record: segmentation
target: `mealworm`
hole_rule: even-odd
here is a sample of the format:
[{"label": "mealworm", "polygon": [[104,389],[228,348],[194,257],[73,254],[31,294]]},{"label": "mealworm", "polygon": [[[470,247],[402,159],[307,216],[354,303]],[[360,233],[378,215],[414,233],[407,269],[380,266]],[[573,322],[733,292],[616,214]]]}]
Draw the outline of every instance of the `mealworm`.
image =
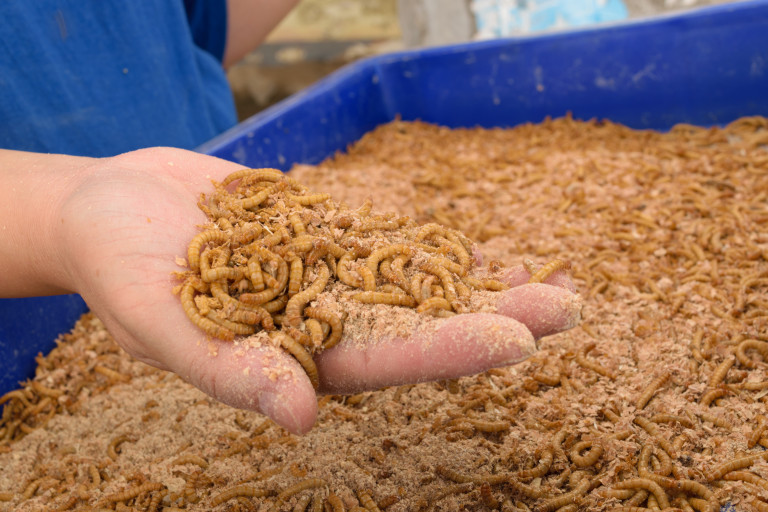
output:
[{"label": "mealworm", "polygon": [[366,304],[382,304],[409,307],[416,307],[416,301],[409,295],[387,293],[381,292],[365,291],[354,294],[351,298]]},{"label": "mealworm", "polygon": [[620,489],[602,488],[595,492],[601,497],[607,499],[613,499],[624,500],[629,498],[633,496],[637,491],[633,489]]},{"label": "mealworm", "polygon": [[192,454],[186,454],[174,459],[171,463],[171,465],[178,465],[193,464],[198,466],[204,469],[208,467],[208,463],[205,459],[198,455]]},{"label": "mealworm", "polygon": [[680,508],[684,512],[694,512],[693,508],[684,497],[678,497],[673,500],[671,504],[676,507]]},{"label": "mealworm", "polygon": [[112,369],[98,364],[94,366],[93,371],[102,375],[106,376],[110,381],[117,382],[128,382],[132,379],[130,375],[123,374]]},{"label": "mealworm", "polygon": [[37,381],[31,381],[30,385],[36,392],[44,396],[51,397],[49,398],[57,399],[64,394],[64,391],[55,389],[49,388]]},{"label": "mealworm", "polygon": [[500,281],[492,279],[480,279],[468,276],[464,276],[461,278],[464,283],[472,288],[478,289],[482,289],[494,291],[501,291],[509,289],[509,285]]},{"label": "mealworm", "polygon": [[[437,277],[433,275],[425,276],[421,283],[421,287],[417,294],[418,302],[422,302],[428,300],[433,294],[433,284]],[[443,298],[442,288],[439,288],[441,294],[436,294],[435,296]]]},{"label": "mealworm", "polygon": [[728,393],[727,389],[721,388],[710,390],[701,397],[699,402],[701,406],[708,407],[714,401],[722,397]]},{"label": "mealworm", "polygon": [[760,382],[743,382],[735,385],[736,388],[745,390],[758,391],[768,389],[768,381],[764,381]]},{"label": "mealworm", "polygon": [[560,384],[561,376],[559,371],[554,375],[552,375],[539,371],[532,373],[531,377],[535,380],[544,384],[548,386],[555,386]]},{"label": "mealworm", "polygon": [[205,249],[201,255],[199,260],[200,272],[200,276],[204,282],[210,283],[224,279],[235,280],[241,279],[244,275],[244,269],[224,266],[211,266],[210,258],[211,254],[209,249]]},{"label": "mealworm", "polygon": [[356,270],[362,278],[363,286],[362,284],[363,289],[367,292],[371,292],[375,291],[376,287],[376,278],[374,273],[366,266],[361,266]]},{"label": "mealworm", "polygon": [[[256,331],[253,326],[235,321],[223,318],[215,311],[209,311],[204,317],[237,335],[248,335],[252,334]],[[255,316],[255,312],[252,312]]]},{"label": "mealworm", "polygon": [[662,436],[657,426],[648,419],[641,417],[635,417],[634,422],[642,428],[659,443],[659,444],[673,459],[676,458],[676,453],[670,441]]},{"label": "mealworm", "polygon": [[764,361],[768,361],[768,342],[752,339],[748,339],[739,343],[736,348],[735,354],[740,364],[748,368],[757,368],[757,363],[746,354],[747,350],[754,350],[760,354]]},{"label": "mealworm", "polygon": [[361,489],[358,489],[356,493],[359,501],[364,508],[369,512],[381,512],[379,508],[372,498],[369,491]]},{"label": "mealworm", "polygon": [[763,451],[763,452],[738,458],[732,460],[714,467],[705,473],[707,480],[712,481],[717,480],[727,473],[733,471],[745,469],[751,466],[756,461],[760,459],[768,459],[768,451]]},{"label": "mealworm", "polygon": [[762,501],[757,497],[752,496],[749,502],[757,511],[758,512],[768,512],[768,503]]},{"label": "mealworm", "polygon": [[464,275],[470,267],[472,263],[472,259],[466,247],[461,242],[457,235],[453,233],[447,233],[445,238],[438,237],[437,239],[440,245],[448,247],[456,258],[463,271],[460,275]]},{"label": "mealworm", "polygon": [[662,509],[669,507],[669,501],[665,492],[661,486],[654,481],[648,478],[632,478],[617,483],[612,486],[616,489],[643,489],[653,494],[657,502]]},{"label": "mealworm", "polygon": [[732,429],[731,425],[724,419],[718,416],[702,412],[697,414],[703,421],[707,421],[712,423],[716,426],[729,430]]},{"label": "mealworm", "polygon": [[689,418],[678,415],[664,414],[656,414],[649,419],[655,423],[665,423],[676,422],[687,428],[694,428],[693,422]]},{"label": "mealworm", "polygon": [[91,488],[98,488],[101,483],[101,476],[97,467],[92,464],[88,464],[88,472],[91,479]]},{"label": "mealworm", "polygon": [[251,282],[253,290],[256,292],[260,292],[264,290],[265,286],[261,266],[260,254],[252,254],[246,263],[247,275]]},{"label": "mealworm", "polygon": [[305,512],[310,503],[312,499],[312,495],[302,495],[297,501],[292,511],[295,512]]},{"label": "mealworm", "polygon": [[298,212],[293,211],[288,215],[288,219],[295,234],[300,236],[306,234],[306,228]]},{"label": "mealworm", "polygon": [[[337,264],[337,278],[343,283],[351,287],[356,288],[364,287],[362,277],[352,274],[349,270],[349,264],[355,257],[354,253],[346,252],[339,260]],[[375,279],[374,277],[373,289],[375,289]]]},{"label": "mealworm", "polygon": [[449,271],[435,262],[433,258],[419,265],[419,268],[424,271],[437,276],[441,281],[445,294],[446,299],[453,305],[457,298],[456,292],[452,275]]},{"label": "mealworm", "polygon": [[529,278],[528,283],[542,283],[556,272],[562,270],[566,270],[570,269],[571,263],[560,259],[556,259],[544,265],[540,268]]},{"label": "mealworm", "polygon": [[120,445],[126,442],[135,442],[135,438],[127,434],[123,434],[113,438],[108,446],[107,451],[108,456],[113,460],[117,460],[118,456],[118,450],[120,447]]},{"label": "mealworm", "polygon": [[326,499],[331,508],[332,512],[346,512],[344,505],[340,498],[333,493],[330,493]]},{"label": "mealworm", "polygon": [[203,245],[209,242],[226,243],[229,239],[229,235],[223,231],[210,229],[199,233],[194,237],[188,246],[187,255],[188,263],[191,270],[196,271],[200,270],[200,253]]},{"label": "mealworm", "polygon": [[758,418],[758,424],[756,428],[754,428],[748,440],[747,447],[751,449],[758,443],[762,436],[768,426],[764,418],[761,414]]},{"label": "mealworm", "polygon": [[327,201],[331,198],[330,194],[323,194],[303,195],[299,196],[286,192],[285,195],[287,199],[296,203],[303,206],[308,206],[321,203]]},{"label": "mealworm", "polygon": [[434,312],[441,309],[444,310],[450,310],[451,306],[449,302],[444,298],[440,297],[432,297],[425,300],[415,309],[419,313]]},{"label": "mealworm", "polygon": [[586,355],[596,347],[596,342],[591,342],[579,350],[576,356],[575,361],[580,365],[612,380],[616,380],[616,375],[613,371],[602,366],[601,365],[586,358]]},{"label": "mealworm", "polygon": [[678,480],[662,477],[656,477],[662,486],[673,491],[698,495],[704,500],[709,503],[709,512],[718,512],[720,507],[718,502],[715,498],[713,493],[707,487],[700,483],[692,480]]},{"label": "mealworm", "polygon": [[288,258],[290,261],[288,296],[291,297],[300,292],[303,278],[304,266],[302,260],[297,256],[294,255]]},{"label": "mealworm", "polygon": [[314,362],[310,353],[302,345],[289,335],[281,331],[273,331],[269,333],[270,337],[278,341],[281,347],[291,354],[302,366],[310,381],[314,389],[319,388],[319,379],[317,367]]},{"label": "mealworm", "polygon": [[500,432],[508,430],[511,426],[510,422],[506,421],[488,421],[470,418],[467,418],[466,421],[472,425],[475,429],[481,432]]},{"label": "mealworm", "polygon": [[542,477],[548,473],[552,465],[554,458],[554,450],[550,448],[545,448],[541,454],[539,461],[535,467],[525,470],[519,470],[514,472],[514,476],[521,479]]},{"label": "mealworm", "polygon": [[269,495],[269,490],[261,489],[254,485],[250,484],[240,484],[223,491],[212,498],[210,502],[210,506],[213,507],[223,503],[233,498],[242,496],[243,497],[264,497]]},{"label": "mealworm", "polygon": [[[596,444],[589,440],[577,442],[572,448],[570,454],[570,458],[575,465],[579,467],[590,467],[597,463],[602,455],[604,450],[601,444]],[[588,455],[582,455],[583,451],[587,451]]]},{"label": "mealworm", "polygon": [[447,258],[439,256],[436,256],[432,258],[433,263],[443,267],[448,270],[448,271],[457,275],[460,277],[466,275],[466,269],[459,264]]},{"label": "mealworm", "polygon": [[498,501],[493,495],[490,485],[486,483],[482,483],[480,487],[480,494],[483,504],[491,509],[496,509],[500,505]]},{"label": "mealworm", "polygon": [[379,291],[387,293],[402,294],[407,295],[408,293],[397,285],[391,283],[387,283],[379,287]]},{"label": "mealworm", "polygon": [[28,500],[33,497],[40,486],[40,484],[45,480],[45,476],[44,478],[39,478],[34,480],[27,485],[21,495],[23,500]]},{"label": "mealworm", "polygon": [[401,255],[395,257],[392,263],[391,268],[394,278],[393,283],[406,290],[410,289],[409,288],[409,283],[405,275],[404,270],[404,266],[406,262],[408,262],[411,256]]},{"label": "mealworm", "polygon": [[375,276],[378,272],[379,263],[383,260],[398,255],[402,255],[409,258],[413,255],[413,249],[405,244],[393,244],[395,245],[386,246],[371,253],[366,260],[366,265]]},{"label": "mealworm", "polygon": [[574,504],[578,505],[583,497],[589,489],[591,483],[589,478],[583,478],[573,490],[562,495],[545,501],[535,508],[535,512],[551,512],[567,505]]},{"label": "mealworm", "polygon": [[162,483],[156,482],[150,482],[142,484],[102,497],[102,501],[109,502],[127,501],[148,492],[160,490],[165,487]]},{"label": "mealworm", "polygon": [[319,347],[323,344],[324,334],[320,322],[313,318],[307,318],[304,323],[306,328],[309,333],[310,341],[314,347]]},{"label": "mealworm", "polygon": [[222,326],[201,315],[194,301],[195,285],[189,280],[183,287],[181,293],[181,300],[183,309],[191,321],[209,335],[213,337],[219,338],[225,341],[232,341],[234,338],[234,333]]},{"label": "mealworm", "polygon": [[245,177],[249,177],[255,181],[265,181],[276,182],[287,178],[280,170],[269,168],[259,168],[255,169],[242,169],[229,174],[219,185],[223,187],[237,180]]},{"label": "mealworm", "polygon": [[722,480],[731,481],[743,481],[762,488],[768,491],[768,481],[753,473],[746,471],[732,471],[725,474],[721,477]]},{"label": "mealworm", "polygon": [[323,487],[327,485],[326,481],[320,478],[310,478],[301,481],[285,489],[277,495],[277,502],[283,502],[288,498],[305,490],[310,489],[314,489],[319,487]]},{"label": "mealworm", "polygon": [[19,416],[19,420],[23,421],[29,417],[34,417],[53,403],[52,399],[49,397],[44,397],[40,402],[35,405],[25,408]]},{"label": "mealworm", "polygon": [[168,493],[168,489],[163,489],[158,492],[153,494],[147,507],[147,512],[157,512],[161,501],[163,500]]},{"label": "mealworm", "polygon": [[616,423],[620,421],[620,417],[617,413],[610,409],[605,408],[601,410],[601,411],[603,415],[604,416],[610,421],[614,423]]},{"label": "mealworm", "polygon": [[703,499],[690,497],[686,499],[692,507],[696,510],[703,512],[718,512],[719,506],[713,509],[711,503]]},{"label": "mealworm", "polygon": [[0,492],[0,502],[5,502],[12,501],[16,495],[15,493],[9,492]]},{"label": "mealworm", "polygon": [[650,494],[646,489],[639,489],[641,490],[636,490],[635,494],[630,498],[627,501],[625,505],[628,506],[638,506],[641,504],[646,502]]},{"label": "mealworm", "polygon": [[735,358],[731,355],[730,357],[721,362],[715,369],[712,374],[708,386],[711,388],[715,388],[724,380],[727,373],[732,366],[735,362]]},{"label": "mealworm", "polygon": [[317,276],[311,285],[301,292],[298,293],[289,299],[285,309],[285,321],[287,325],[298,328],[301,321],[302,310],[307,303],[311,301],[325,289],[330,277],[330,272],[328,266],[323,262],[319,262],[319,266],[317,272]]},{"label": "mealworm", "polygon": [[330,325],[331,331],[329,336],[322,345],[324,350],[331,348],[337,344],[341,340],[343,332],[343,326],[342,319],[331,311],[325,308],[317,307],[308,307],[304,309],[304,314],[309,317],[326,323]]},{"label": "mealworm", "polygon": [[653,396],[666,382],[670,376],[670,371],[666,371],[650,382],[638,399],[636,403],[636,410],[643,410]]},{"label": "mealworm", "polygon": [[420,227],[414,239],[415,242],[420,242],[434,234],[445,236],[447,235],[447,229],[445,226],[435,223],[428,223]]},{"label": "mealworm", "polygon": [[279,227],[275,232],[263,237],[259,241],[255,242],[249,246],[254,248],[255,250],[262,249],[269,249],[279,244],[291,240],[290,236],[285,228]]},{"label": "mealworm", "polygon": [[528,258],[524,258],[522,262],[522,265],[524,268],[531,276],[535,274],[538,268],[534,261]]}]

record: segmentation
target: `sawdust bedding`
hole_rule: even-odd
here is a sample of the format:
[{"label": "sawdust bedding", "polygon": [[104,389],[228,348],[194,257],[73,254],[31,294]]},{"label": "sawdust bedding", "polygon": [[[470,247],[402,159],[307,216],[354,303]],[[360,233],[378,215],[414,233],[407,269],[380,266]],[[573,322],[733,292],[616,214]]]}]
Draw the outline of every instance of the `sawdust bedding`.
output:
[{"label": "sawdust bedding", "polygon": [[344,152],[316,166],[295,166],[290,176],[351,206],[363,204],[373,190],[374,208],[457,229],[478,242],[485,259],[517,265],[527,258],[542,263],[558,257],[572,262],[571,275],[584,300],[582,326],[539,341],[539,352],[522,364],[456,380],[397,387],[351,396],[323,396],[317,424],[305,437],[292,436],[261,415],[222,406],[171,374],[135,362],[116,346],[98,319],[86,314],[48,357],[39,357],[36,378],[1,398],[5,405],[0,422],[0,510],[383,510],[394,512],[417,510],[591,511],[674,507],[681,510],[714,510],[728,502],[742,510],[768,510],[767,428],[768,364],[768,122],[762,118],[743,118],[720,130],[678,125],[668,133],[634,130],[605,121],[580,122],[567,117],[508,129],[449,129],[424,123],[395,121],[368,134]]}]

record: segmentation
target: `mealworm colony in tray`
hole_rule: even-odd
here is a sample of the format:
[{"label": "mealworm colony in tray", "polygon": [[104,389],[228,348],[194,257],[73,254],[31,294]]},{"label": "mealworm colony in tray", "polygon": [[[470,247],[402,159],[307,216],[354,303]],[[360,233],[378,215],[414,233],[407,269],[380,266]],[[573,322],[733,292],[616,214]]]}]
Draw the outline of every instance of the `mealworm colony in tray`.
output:
[{"label": "mealworm colony in tray", "polygon": [[[349,298],[362,304],[383,304],[413,308],[418,312],[442,317],[478,310],[470,302],[472,290],[503,290],[509,286],[474,272],[473,244],[458,231],[432,223],[420,226],[407,217],[372,213],[370,198],[357,211],[333,202],[328,194],[313,194],[296,181],[273,169],[246,169],[229,175],[210,198],[202,197],[199,205],[211,222],[191,241],[188,250],[189,272],[179,273],[181,302],[189,318],[210,335],[231,342],[235,335],[250,335],[263,330],[300,362],[316,389],[319,384],[319,376],[311,355],[334,346],[342,339],[344,307],[306,306],[324,292],[333,278],[352,291]],[[531,279],[540,281],[564,263],[556,259],[550,266],[530,268]],[[235,181],[237,188],[231,194],[226,187]]]},{"label": "mealworm colony in tray", "polygon": [[729,502],[738,510],[768,510],[768,336],[768,121],[749,117],[718,130],[679,125],[667,133],[636,131],[608,122],[581,122],[566,118],[506,130],[452,130],[420,123],[393,122],[370,133],[344,153],[316,167],[298,166],[292,177],[347,204],[360,205],[373,189],[377,208],[458,229],[477,241],[486,258],[512,264],[558,258],[575,263],[571,273],[585,300],[582,326],[540,341],[540,351],[524,363],[463,379],[392,388],[351,396],[322,396],[318,424],[304,437],[291,436],[260,415],[221,406],[175,377],[132,360],[116,347],[97,319],[87,315],[40,364],[35,380],[1,398],[6,405],[0,427],[0,510],[37,510],[45,506],[65,510],[215,510],[549,511],[674,509],[712,511]]}]

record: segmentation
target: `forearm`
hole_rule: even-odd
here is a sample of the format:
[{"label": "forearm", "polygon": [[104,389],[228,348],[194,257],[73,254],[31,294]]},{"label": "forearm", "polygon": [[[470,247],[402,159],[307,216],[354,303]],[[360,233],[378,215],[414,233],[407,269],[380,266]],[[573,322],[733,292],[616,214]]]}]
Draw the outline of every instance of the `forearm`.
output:
[{"label": "forearm", "polygon": [[70,293],[74,291],[64,263],[64,248],[60,246],[59,232],[63,219],[60,213],[61,207],[67,196],[83,179],[91,159],[64,155],[43,154],[4,150],[0,150],[0,263],[2,267],[2,277],[0,281],[0,297],[16,297]]},{"label": "forearm", "polygon": [[228,68],[240,60],[265,40],[268,35],[291,10],[297,4],[299,0],[227,0],[227,7],[228,11],[227,18],[227,40],[224,58],[224,67]]}]

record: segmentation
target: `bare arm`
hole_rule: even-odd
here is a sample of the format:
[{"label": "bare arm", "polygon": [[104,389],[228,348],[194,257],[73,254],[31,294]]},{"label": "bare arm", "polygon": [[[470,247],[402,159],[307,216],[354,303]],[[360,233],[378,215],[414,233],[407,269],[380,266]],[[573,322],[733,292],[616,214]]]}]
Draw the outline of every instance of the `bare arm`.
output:
[{"label": "bare arm", "polygon": [[14,297],[68,293],[73,291],[71,280],[64,265],[59,240],[63,220],[59,212],[64,198],[83,180],[92,159],[64,155],[31,153],[18,151],[0,150],[0,259],[4,267],[3,276],[0,280],[0,297]]},{"label": "bare arm", "polygon": [[[210,190],[212,180],[219,181],[241,167],[234,163],[188,151],[168,148],[149,148],[109,158],[95,159],[0,150],[0,298],[78,292],[116,340],[128,353],[147,363],[173,372],[225,403],[242,408],[261,411],[292,432],[307,432],[318,414],[315,389],[296,359],[273,345],[260,345],[243,352],[243,346],[212,339],[190,322],[172,288],[179,283],[171,274],[180,269],[176,261],[187,253],[188,244],[207,220],[197,205],[200,192]],[[352,393],[387,386],[473,374],[497,366],[517,363],[535,351],[535,339],[572,327],[578,322],[581,303],[565,276],[552,276],[549,284],[526,284],[529,275],[520,267],[504,278],[513,287],[499,294],[496,313],[456,315],[436,327],[427,324],[401,336],[394,335],[365,344],[351,338],[317,356],[321,393]]]},{"label": "bare arm", "polygon": [[236,63],[265,40],[268,35],[291,10],[297,4],[299,0],[227,0],[228,11],[227,18],[228,22],[227,39],[224,56],[223,65],[226,70]]}]

